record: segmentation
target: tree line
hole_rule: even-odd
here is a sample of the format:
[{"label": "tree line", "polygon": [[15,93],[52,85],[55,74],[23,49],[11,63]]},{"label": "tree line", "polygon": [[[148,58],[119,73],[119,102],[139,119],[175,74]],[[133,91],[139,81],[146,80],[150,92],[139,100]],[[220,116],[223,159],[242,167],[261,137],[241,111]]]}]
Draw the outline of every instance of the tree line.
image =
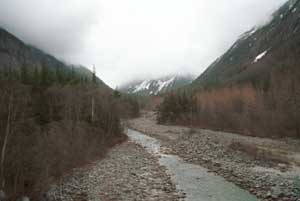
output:
[{"label": "tree line", "polygon": [[174,92],[165,96],[163,101],[158,108],[158,123],[180,124],[196,126],[196,127],[233,132],[255,136],[278,137],[293,137],[300,138],[300,77],[299,72],[296,67],[292,69],[282,68],[272,74],[268,79],[246,82],[239,84],[227,85],[216,88],[205,90],[184,92],[180,91]]},{"label": "tree line", "polygon": [[0,186],[12,200],[22,195],[26,195],[35,200],[40,200],[43,192],[47,190],[48,184],[54,182],[67,171],[82,164],[103,156],[109,147],[124,140],[125,136],[120,121],[120,117],[127,117],[139,114],[139,107],[135,100],[124,96],[113,91],[99,82],[95,72],[89,76],[78,73],[74,67],[67,68],[48,66],[42,63],[39,68],[26,65],[22,65],[21,69],[10,67],[0,69],[0,149],[1,153],[0,164]]}]

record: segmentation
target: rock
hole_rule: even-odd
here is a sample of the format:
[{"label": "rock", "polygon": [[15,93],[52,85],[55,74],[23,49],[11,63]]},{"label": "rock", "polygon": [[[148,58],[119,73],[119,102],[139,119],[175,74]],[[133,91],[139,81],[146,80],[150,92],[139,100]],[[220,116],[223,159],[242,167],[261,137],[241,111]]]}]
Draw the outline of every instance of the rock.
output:
[{"label": "rock", "polygon": [[272,188],[272,198],[275,198],[276,199],[282,196],[283,194],[284,196],[284,193],[281,189],[280,187],[276,186]]},{"label": "rock", "polygon": [[286,164],[280,163],[277,165],[280,170],[283,171],[287,171],[288,167],[288,165]]},{"label": "rock", "polygon": [[272,196],[272,195],[271,191],[268,191],[266,195],[266,198],[271,198]]},{"label": "rock", "polygon": [[217,162],[214,162],[213,165],[215,167],[221,167],[221,163]]},{"label": "rock", "polygon": [[158,201],[162,200],[167,201],[179,201],[178,195],[175,184],[171,180],[170,176],[166,174],[166,169],[158,164],[158,159],[150,154],[140,146],[130,142],[126,142],[111,149],[107,156],[102,160],[94,163],[93,167],[79,169],[71,175],[65,178],[61,186],[57,184],[55,189],[51,189],[51,199],[48,201],[65,200],[63,201],[83,200],[95,201],[102,200],[149,200]]}]

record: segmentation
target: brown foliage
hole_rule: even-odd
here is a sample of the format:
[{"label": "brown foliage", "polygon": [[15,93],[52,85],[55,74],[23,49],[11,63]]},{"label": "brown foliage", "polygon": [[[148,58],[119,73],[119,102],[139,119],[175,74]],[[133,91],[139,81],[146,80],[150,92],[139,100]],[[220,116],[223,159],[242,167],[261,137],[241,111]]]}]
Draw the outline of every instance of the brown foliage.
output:
[{"label": "brown foliage", "polygon": [[[110,92],[99,88],[99,87],[77,85],[60,87],[55,85],[50,88],[37,88],[16,83],[8,82],[1,82],[0,89],[0,146],[3,147],[7,125],[10,124],[9,135],[6,148],[2,153],[5,155],[4,162],[1,166],[1,180],[4,190],[12,197],[20,195],[27,195],[36,199],[47,188],[47,184],[59,177],[69,170],[76,166],[87,162],[103,155],[108,147],[124,139],[117,109],[115,106],[115,101]],[[95,115],[94,121],[91,121],[91,100],[94,99],[95,105],[94,111]],[[8,123],[7,117],[9,113],[8,104],[11,104],[10,119]]]},{"label": "brown foliage", "polygon": [[184,92],[182,93],[172,93],[168,94],[158,108],[159,111],[157,119],[158,123],[176,123],[187,124],[191,124],[194,119],[194,112],[196,109],[196,99],[192,96],[188,95]]},{"label": "brown foliage", "polygon": [[254,144],[247,143],[243,142],[236,141],[232,141],[230,145],[229,146],[230,149],[234,151],[238,151],[242,152],[246,154],[253,159],[276,164],[281,163],[285,164],[289,164],[291,162],[290,161],[285,155],[277,153],[275,153],[271,150],[261,148]]},{"label": "brown foliage", "polygon": [[[274,137],[272,136],[283,137],[289,136],[294,137],[300,137],[300,77],[297,68],[295,72],[281,72],[274,73],[269,81],[264,81],[263,86],[254,86],[250,83],[241,85],[229,86],[208,91],[202,91],[195,94],[196,102],[196,107],[193,112],[191,123],[195,126],[219,130],[236,132],[248,135]],[[166,97],[160,108],[159,117],[164,114],[174,123],[187,124],[183,121],[178,121],[178,116],[185,116],[190,118],[191,114],[180,112],[176,116],[176,121],[169,116],[176,111],[176,107],[172,106],[169,97]],[[174,95],[171,99],[177,99]],[[168,113],[164,112],[168,109]]]},{"label": "brown foliage", "polygon": [[289,136],[300,137],[299,128],[300,124],[299,119],[300,109],[298,101],[300,97],[295,93],[295,89],[299,90],[300,82],[295,80],[291,81],[291,76],[273,76],[270,87],[267,91],[260,90],[250,85],[245,85],[238,87],[228,87],[208,92],[200,93],[197,95],[198,111],[198,122],[201,126],[230,131],[238,132],[250,135],[275,136]]}]

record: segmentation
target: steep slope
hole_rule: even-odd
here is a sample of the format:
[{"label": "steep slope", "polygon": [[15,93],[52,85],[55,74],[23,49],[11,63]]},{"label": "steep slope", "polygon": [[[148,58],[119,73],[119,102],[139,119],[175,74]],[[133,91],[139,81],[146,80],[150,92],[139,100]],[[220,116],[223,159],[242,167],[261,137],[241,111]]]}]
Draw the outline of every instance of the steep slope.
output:
[{"label": "steep slope", "polygon": [[250,81],[254,84],[266,84],[274,71],[299,67],[300,59],[300,5],[299,0],[291,0],[286,3],[277,11],[273,14],[272,19],[268,24],[260,27],[256,27],[242,35],[226,53],[209,66],[205,72],[193,82],[192,86],[206,89],[231,84]]},{"label": "steep slope", "polygon": [[273,14],[272,19],[269,23],[261,27],[256,27],[242,35],[226,53],[209,66],[207,70],[190,85],[185,88],[191,91],[192,96],[188,96],[184,93],[170,94],[165,97],[159,108],[159,114],[158,119],[159,123],[192,124],[195,126],[217,130],[227,131],[256,136],[277,137],[293,137],[300,138],[300,71],[299,67],[300,61],[300,0],[289,0]]},{"label": "steep slope", "polygon": [[[5,74],[11,72],[15,72],[20,74],[25,67],[28,73],[33,73],[35,69],[40,71],[43,66],[54,73],[58,71],[62,71],[68,74],[76,73],[83,79],[88,80],[92,80],[92,72],[88,69],[82,66],[68,65],[61,61],[37,48],[26,44],[22,41],[4,29],[0,28],[0,70]],[[97,79],[97,83],[104,86],[109,89],[98,77]]]},{"label": "steep slope", "polygon": [[[0,182],[2,183],[0,200],[5,197],[9,200],[22,200],[21,196],[26,196],[33,200],[48,200],[44,192],[49,188],[49,184],[80,164],[84,164],[102,156],[110,147],[126,139],[120,123],[120,115],[130,110],[131,105],[118,97],[113,96],[112,90],[92,74],[87,68],[68,65],[36,48],[27,45],[7,31],[0,29],[0,145],[1,153]],[[120,110],[126,108],[125,112]]]},{"label": "steep slope", "polygon": [[189,75],[177,75],[173,76],[169,76],[161,78],[155,79],[149,79],[130,83],[123,86],[122,86],[120,90],[125,93],[140,95],[158,95],[158,94],[167,92],[189,84],[193,81],[193,77]]}]

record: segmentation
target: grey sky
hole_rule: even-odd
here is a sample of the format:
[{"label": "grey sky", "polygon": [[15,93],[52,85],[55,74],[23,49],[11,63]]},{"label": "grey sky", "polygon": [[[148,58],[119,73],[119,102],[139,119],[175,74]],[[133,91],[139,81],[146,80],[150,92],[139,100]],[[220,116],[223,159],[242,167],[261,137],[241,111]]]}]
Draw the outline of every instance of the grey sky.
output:
[{"label": "grey sky", "polygon": [[170,74],[186,72],[199,75],[210,63],[224,52],[237,39],[239,35],[256,25],[265,23],[269,18],[272,12],[287,0],[207,0],[25,0],[0,0],[0,26],[2,26],[28,43],[32,44],[70,63],[81,64],[91,68],[92,64],[96,65],[98,76],[108,84],[113,87],[133,79],[148,77],[155,77]]}]

